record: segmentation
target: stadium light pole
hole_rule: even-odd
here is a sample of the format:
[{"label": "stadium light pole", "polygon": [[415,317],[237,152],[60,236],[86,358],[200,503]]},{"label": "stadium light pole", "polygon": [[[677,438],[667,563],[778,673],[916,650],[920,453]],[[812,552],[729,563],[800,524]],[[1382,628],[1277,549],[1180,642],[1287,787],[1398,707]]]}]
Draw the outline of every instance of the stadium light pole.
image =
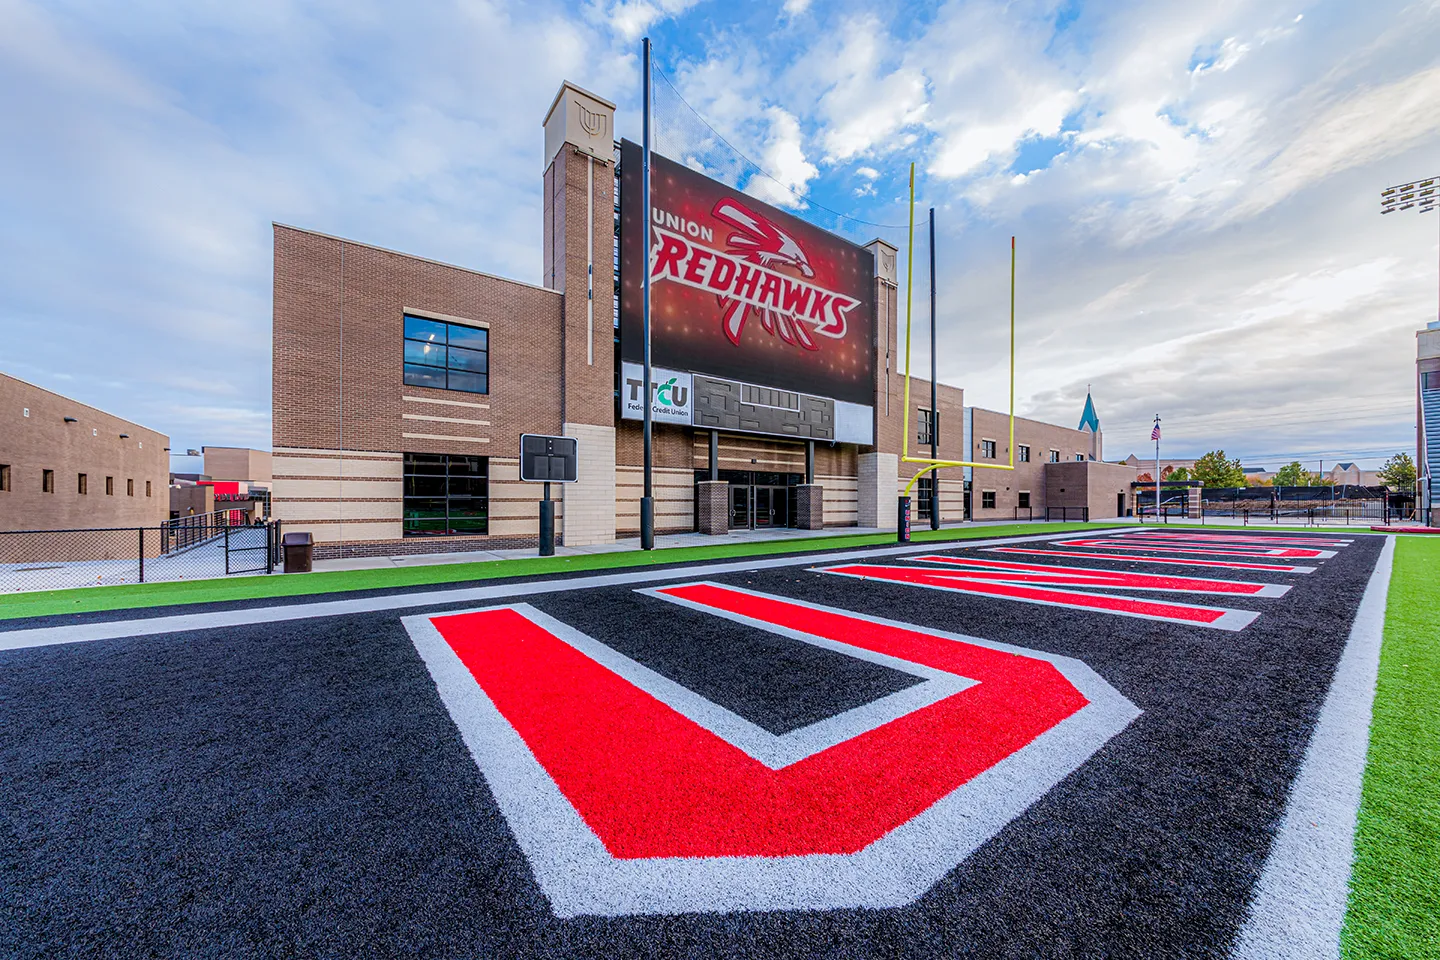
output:
[{"label": "stadium light pole", "polygon": [[652,404],[650,243],[651,181],[651,42],[646,36],[642,41],[643,80],[642,163],[642,223],[640,228],[643,234],[642,283],[643,375],[642,393],[643,399],[643,493],[640,506],[641,544],[642,550],[654,550],[654,507],[652,483]]},{"label": "stadium light pole", "polygon": [[[935,211],[932,206],[929,210],[929,250],[931,333],[930,341],[931,367],[931,459],[938,461],[938,432],[939,428],[937,372],[937,339],[935,226]],[[930,503],[930,525],[932,530],[940,530],[938,469],[932,473],[932,485]]]},{"label": "stadium light pole", "polygon": [[[1440,177],[1431,177],[1426,179],[1389,187],[1381,191],[1381,215],[1415,208],[1420,213],[1435,211],[1440,202],[1436,187],[1440,187]],[[1419,474],[1417,494],[1417,506],[1427,515],[1431,513],[1434,500],[1433,490],[1436,479],[1427,473]],[[1421,455],[1420,445],[1417,441],[1417,471],[1428,470],[1425,459]],[[1437,300],[1437,322],[1440,322],[1440,300]]]}]

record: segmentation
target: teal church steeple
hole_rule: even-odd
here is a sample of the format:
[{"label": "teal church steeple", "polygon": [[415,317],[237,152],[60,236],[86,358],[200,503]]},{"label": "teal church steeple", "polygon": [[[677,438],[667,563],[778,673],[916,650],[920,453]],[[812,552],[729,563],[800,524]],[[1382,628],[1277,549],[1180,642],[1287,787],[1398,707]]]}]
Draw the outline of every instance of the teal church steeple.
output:
[{"label": "teal church steeple", "polygon": [[1077,429],[1088,429],[1093,433],[1098,433],[1100,428],[1099,421],[1088,387],[1087,388],[1087,395],[1082,415]]}]

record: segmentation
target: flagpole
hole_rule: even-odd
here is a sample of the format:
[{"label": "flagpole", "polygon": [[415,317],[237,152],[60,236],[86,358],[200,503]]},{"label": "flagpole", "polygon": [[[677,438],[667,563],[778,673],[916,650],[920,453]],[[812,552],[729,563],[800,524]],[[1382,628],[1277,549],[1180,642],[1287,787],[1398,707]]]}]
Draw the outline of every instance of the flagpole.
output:
[{"label": "flagpole", "polygon": [[1155,469],[1156,513],[1157,523],[1159,522],[1161,503],[1160,466],[1160,429],[1161,417],[1157,414],[1155,418],[1154,434],[1155,444]]}]

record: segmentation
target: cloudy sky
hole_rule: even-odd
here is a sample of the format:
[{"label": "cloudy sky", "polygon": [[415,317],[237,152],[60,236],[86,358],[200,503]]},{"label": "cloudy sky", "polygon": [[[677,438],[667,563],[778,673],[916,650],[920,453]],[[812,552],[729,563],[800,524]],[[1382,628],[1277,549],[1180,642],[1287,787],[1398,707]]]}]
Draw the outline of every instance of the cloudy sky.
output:
[{"label": "cloudy sky", "polygon": [[1009,236],[1019,237],[1020,413],[1074,423],[1091,384],[1113,458],[1147,450],[1152,415],[1165,417],[1167,455],[1192,456],[1217,447],[1272,469],[1293,458],[1379,460],[1414,443],[1414,331],[1436,316],[1440,214],[1379,216],[1380,188],[1440,172],[1440,0],[1211,0],[1028,0],[889,4],[795,0],[780,4],[654,0],[390,3],[355,0],[126,3],[0,0],[0,369],[170,433],[173,447],[270,444],[271,221],[299,225],[531,282],[541,278],[541,119],[561,80],[567,78],[620,103],[619,134],[639,137],[639,37],[654,37],[666,123],[690,123],[677,94],[772,177],[751,188],[864,240],[877,235],[903,246],[904,230],[836,220],[826,209],[878,224],[903,223],[907,165],[917,163],[920,209],[937,208],[941,374],[980,405],[1004,409]]}]

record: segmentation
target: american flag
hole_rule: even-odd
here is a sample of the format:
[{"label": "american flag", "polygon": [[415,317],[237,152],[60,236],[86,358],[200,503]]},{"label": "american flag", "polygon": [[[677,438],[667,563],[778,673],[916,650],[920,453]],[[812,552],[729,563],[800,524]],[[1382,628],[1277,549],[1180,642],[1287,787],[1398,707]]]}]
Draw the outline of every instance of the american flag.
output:
[{"label": "american flag", "polygon": [[1154,427],[1150,439],[1154,441],[1159,441],[1161,438],[1161,429],[1158,423]]}]

